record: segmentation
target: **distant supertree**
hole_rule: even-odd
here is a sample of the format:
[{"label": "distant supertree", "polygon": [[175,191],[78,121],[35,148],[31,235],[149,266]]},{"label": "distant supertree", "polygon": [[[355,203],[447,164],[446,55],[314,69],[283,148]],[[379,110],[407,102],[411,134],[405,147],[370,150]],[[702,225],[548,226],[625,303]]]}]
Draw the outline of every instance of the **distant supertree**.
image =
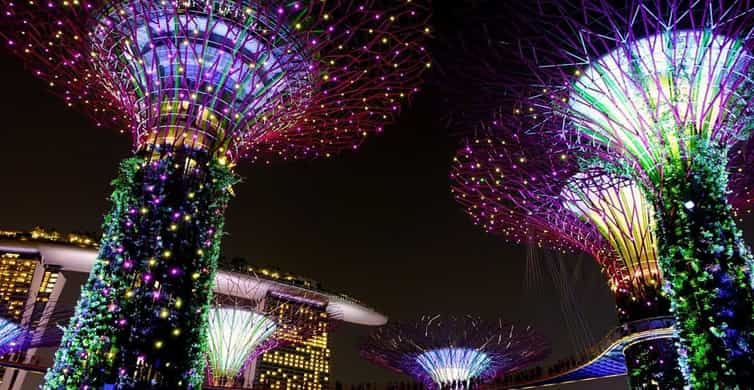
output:
[{"label": "distant supertree", "polygon": [[234,306],[220,305],[211,309],[209,316],[209,349],[208,353],[209,369],[208,382],[214,386],[234,387],[246,364],[264,352],[271,349],[275,346],[275,341],[271,338],[278,326],[274,320],[257,311],[257,308],[245,308]]},{"label": "distant supertree", "polygon": [[77,106],[104,126],[113,126],[133,134],[135,156],[124,161],[111,199],[113,206],[104,223],[101,250],[45,384],[45,388],[199,388],[203,382],[208,313],[226,206],[237,178],[231,168],[244,156],[259,162],[311,157],[328,157],[342,149],[356,149],[367,134],[378,132],[400,111],[401,104],[418,89],[421,72],[430,66],[423,42],[430,31],[425,24],[429,13],[423,1],[343,1],[173,0],[161,1],[113,0],[55,0],[46,2],[1,0],[0,29],[5,44],[71,106]]},{"label": "distant supertree", "polygon": [[372,362],[391,370],[409,375],[421,382],[429,389],[469,389],[493,379],[498,375],[529,365],[546,357],[549,353],[549,342],[530,327],[521,328],[501,320],[487,321],[471,316],[459,317],[424,316],[417,321],[390,323],[374,332],[362,347],[362,356]]},{"label": "distant supertree", "polygon": [[72,315],[71,307],[58,306],[58,302],[49,300],[21,308],[14,308],[10,310],[2,303],[0,310],[0,357],[25,351],[31,348],[56,346],[60,341],[61,333],[57,327],[58,322],[68,319]]},{"label": "distant supertree", "polygon": [[596,164],[618,175],[629,177],[638,184],[653,207],[657,224],[658,252],[680,339],[680,356],[693,388],[736,388],[754,381],[754,282],[752,254],[734,221],[734,212],[727,199],[730,150],[743,147],[752,125],[754,96],[752,44],[754,9],[749,1],[728,2],[709,0],[629,1],[624,8],[605,0],[539,2],[522,17],[529,22],[517,35],[516,52],[531,70],[517,81],[528,89],[536,91],[525,104],[526,112],[560,121],[562,133],[576,146],[583,165]]},{"label": "distant supertree", "polygon": [[[580,169],[570,147],[556,133],[543,131],[547,123],[540,122],[539,132],[526,132],[532,124],[522,118],[516,122],[493,120],[491,124],[480,129],[476,138],[469,139],[457,152],[451,173],[453,194],[475,223],[489,233],[500,234],[510,241],[558,251],[582,251],[592,255],[601,267],[615,297],[618,316],[621,324],[670,316],[670,304],[661,289],[662,281],[657,261],[656,242],[652,209],[642,191],[630,180],[614,177],[601,168]],[[673,339],[659,338],[636,343],[624,351],[632,389],[654,381],[664,389],[682,389],[685,382],[679,367]]]},{"label": "distant supertree", "polygon": [[309,316],[310,297],[298,295],[298,301],[288,301],[284,303],[270,304],[266,300],[268,292],[255,276],[246,276],[238,278],[227,278],[217,282],[225,284],[219,288],[224,294],[215,296],[213,305],[209,312],[208,380],[209,385],[217,387],[238,387],[243,385],[241,381],[243,373],[251,362],[264,353],[292,342],[290,335],[294,332],[300,339],[307,339],[313,332],[314,320]]}]

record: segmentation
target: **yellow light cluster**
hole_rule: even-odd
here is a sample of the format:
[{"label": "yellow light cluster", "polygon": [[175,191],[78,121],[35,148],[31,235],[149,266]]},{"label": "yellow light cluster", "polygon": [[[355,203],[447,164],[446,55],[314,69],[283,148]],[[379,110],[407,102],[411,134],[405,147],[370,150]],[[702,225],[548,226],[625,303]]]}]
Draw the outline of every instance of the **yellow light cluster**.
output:
[{"label": "yellow light cluster", "polygon": [[28,232],[20,231],[0,230],[0,237],[10,239],[17,239],[27,241],[46,241],[64,244],[70,244],[79,246],[97,248],[97,241],[90,237],[78,234],[67,234],[65,235],[53,230],[51,232],[40,227],[36,227]]},{"label": "yellow light cluster", "polygon": [[251,273],[260,274],[269,279],[282,280],[290,282],[294,282],[298,285],[309,288],[317,288],[317,283],[309,279],[299,276],[287,273],[282,273],[278,271],[266,269],[267,268],[256,268],[250,266],[246,267],[246,272]]},{"label": "yellow light cluster", "polygon": [[0,255],[0,306],[4,306],[5,312],[17,319],[21,317],[30,290],[34,273],[39,262],[31,259],[23,259],[21,255],[16,253],[7,253]]},{"label": "yellow light cluster", "polygon": [[[328,347],[328,317],[322,308],[309,307],[304,314],[315,323],[307,326],[314,326],[315,332],[311,337],[305,339],[301,338],[299,329],[284,327],[278,330],[278,338],[290,341],[290,344],[264,354],[260,357],[256,382],[272,389],[295,389],[320,390],[328,388],[330,351]],[[278,313],[281,317],[286,315],[286,307],[284,303]]]}]

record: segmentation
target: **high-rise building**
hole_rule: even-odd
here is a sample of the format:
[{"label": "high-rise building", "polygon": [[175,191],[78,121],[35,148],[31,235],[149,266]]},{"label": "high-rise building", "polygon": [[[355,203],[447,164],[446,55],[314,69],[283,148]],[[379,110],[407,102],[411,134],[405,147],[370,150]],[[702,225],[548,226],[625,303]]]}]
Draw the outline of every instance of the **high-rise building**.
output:
[{"label": "high-rise building", "polygon": [[15,252],[0,252],[0,310],[6,318],[20,320],[21,315],[32,286],[32,280],[39,261],[28,254]]},{"label": "high-rise building", "polygon": [[[235,259],[220,263],[215,292],[220,295],[237,295],[237,291],[225,291],[223,286],[231,286],[240,280],[257,285],[249,291],[260,295],[246,298],[261,299],[265,307],[270,308],[281,318],[290,314],[286,312],[295,303],[299,310],[303,306],[309,319],[305,328],[283,326],[276,331],[282,333],[277,335],[291,342],[287,345],[263,354],[249,364],[243,375],[244,388],[252,388],[254,384],[275,389],[303,389],[320,390],[329,388],[330,360],[329,333],[333,318],[350,323],[369,326],[384,325],[388,318],[346,295],[327,292],[317,281],[276,270],[248,266],[246,262]],[[50,312],[72,311],[79,294],[97,255],[96,240],[79,235],[65,235],[37,228],[29,232],[0,230],[0,312],[9,313],[19,323]],[[44,371],[52,364],[55,347],[33,348],[16,356],[0,358],[0,390],[18,390],[38,388],[41,383]],[[48,332],[60,332],[59,326],[67,326],[67,318],[59,317],[42,322]]]},{"label": "high-rise building", "polygon": [[[286,345],[262,354],[256,363],[255,383],[264,388],[277,389],[291,389],[320,390],[328,388],[329,376],[330,349],[328,343],[328,334],[331,323],[326,308],[326,302],[318,302],[311,299],[304,315],[309,317],[308,325],[311,329],[295,329],[283,328],[279,329],[280,337],[289,341]],[[289,302],[294,301],[298,305],[300,301],[294,296],[270,293],[266,299],[266,305],[276,308],[276,317],[283,319],[291,315]]]}]

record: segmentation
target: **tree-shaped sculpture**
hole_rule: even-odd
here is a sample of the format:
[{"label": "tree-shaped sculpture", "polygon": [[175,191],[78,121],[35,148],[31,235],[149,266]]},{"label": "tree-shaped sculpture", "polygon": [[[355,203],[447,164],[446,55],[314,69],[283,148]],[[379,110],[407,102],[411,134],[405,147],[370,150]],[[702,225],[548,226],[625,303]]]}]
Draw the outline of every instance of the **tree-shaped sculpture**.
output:
[{"label": "tree-shaped sculpture", "polygon": [[499,375],[540,361],[549,354],[549,343],[530,327],[522,327],[500,320],[486,321],[473,316],[459,317],[424,316],[415,321],[390,323],[374,332],[362,346],[362,356],[372,362],[394,371],[410,375],[430,389],[470,389],[489,381]]},{"label": "tree-shaped sculpture", "polygon": [[[656,240],[651,207],[637,185],[629,180],[614,177],[600,168],[580,170],[570,147],[554,132],[546,130],[548,121],[530,122],[524,118],[511,121],[499,118],[479,130],[476,138],[468,140],[457,152],[451,174],[453,194],[475,223],[488,232],[502,235],[510,241],[535,245],[552,250],[578,250],[591,254],[602,268],[615,299],[618,317],[621,323],[650,323],[653,318],[670,316],[670,304],[661,289],[662,281],[657,261]],[[653,337],[633,344],[624,351],[632,388],[639,388],[648,383],[660,383],[662,388],[682,389],[685,382],[679,368],[673,338]],[[538,131],[527,131],[536,124]]]},{"label": "tree-shaped sculpture", "polygon": [[274,347],[274,340],[269,339],[277,328],[276,322],[253,308],[240,308],[236,306],[222,305],[211,309],[209,316],[209,349],[208,356],[210,373],[208,382],[213,386],[224,387],[233,387],[237,385],[237,377],[241,374],[246,363],[262,353]]},{"label": "tree-shaped sculpture", "polygon": [[6,355],[6,354],[19,351],[25,347],[30,336],[30,331],[26,328],[13,321],[6,318],[0,317],[0,356]]},{"label": "tree-shaped sculpture", "polygon": [[427,8],[419,1],[368,1],[357,3],[342,1],[173,0],[163,1],[107,0],[66,0],[43,2],[1,1],[0,31],[7,46],[71,105],[78,107],[95,118],[98,124],[118,127],[133,134],[135,156],[124,162],[112,196],[113,206],[105,221],[100,253],[52,368],[47,374],[45,388],[199,388],[203,382],[210,297],[223,227],[224,211],[236,179],[230,168],[243,157],[262,162],[283,159],[328,156],[340,150],[357,148],[367,134],[378,132],[399,112],[402,102],[417,90],[421,72],[430,65],[422,43],[429,31],[426,26]]},{"label": "tree-shaped sculpture", "polygon": [[[26,306],[9,309],[5,303],[0,304],[0,356],[18,353],[32,348],[56,346],[60,341],[61,333],[57,326],[59,322],[68,320],[72,314],[71,306],[66,306],[61,302],[47,300],[43,302],[35,302]],[[14,359],[19,357],[14,355]]]},{"label": "tree-shaped sculpture", "polygon": [[272,294],[255,275],[233,275],[233,277],[223,278],[217,282],[225,285],[218,287],[224,293],[215,296],[213,305],[209,313],[208,384],[217,387],[242,387],[243,375],[249,365],[263,353],[288,344],[293,341],[290,336],[294,334],[301,339],[306,339],[312,334],[315,321],[311,318],[309,308],[315,298],[300,293],[296,295],[297,300],[286,300],[285,303],[267,299]]},{"label": "tree-shaped sculpture", "polygon": [[530,65],[530,76],[522,76],[519,81],[538,92],[526,103],[533,114],[557,118],[568,139],[580,148],[578,155],[587,164],[597,164],[616,174],[630,177],[642,188],[656,213],[659,262],[666,280],[681,343],[680,356],[693,388],[735,387],[754,380],[754,297],[751,253],[734,221],[734,214],[727,198],[730,150],[741,145],[749,133],[752,121],[752,72],[751,37],[754,30],[754,14],[750,2],[687,1],[629,1],[625,8],[601,0],[539,3],[537,21],[525,28],[528,33],[537,30],[532,39],[519,39],[517,54]]}]

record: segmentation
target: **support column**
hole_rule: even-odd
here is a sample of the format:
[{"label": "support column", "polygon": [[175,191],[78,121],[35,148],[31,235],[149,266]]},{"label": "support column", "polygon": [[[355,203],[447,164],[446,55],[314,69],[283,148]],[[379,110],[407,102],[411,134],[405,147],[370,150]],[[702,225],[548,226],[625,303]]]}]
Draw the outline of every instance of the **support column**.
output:
[{"label": "support column", "polygon": [[206,364],[205,358],[207,317],[222,235],[225,209],[236,177],[228,168],[212,160],[165,152],[157,158],[137,157],[124,161],[111,198],[112,208],[105,220],[99,254],[88,281],[84,284],[74,317],[65,333],[53,367],[46,375],[45,390],[78,388],[105,389],[199,389],[202,385]]}]

